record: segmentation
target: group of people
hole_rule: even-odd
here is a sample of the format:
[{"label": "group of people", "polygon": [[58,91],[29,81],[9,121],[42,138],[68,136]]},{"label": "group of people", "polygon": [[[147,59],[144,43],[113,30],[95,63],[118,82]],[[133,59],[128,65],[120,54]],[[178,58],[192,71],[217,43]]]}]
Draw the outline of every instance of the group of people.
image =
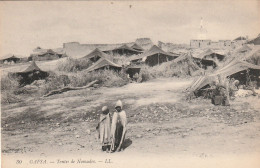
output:
[{"label": "group of people", "polygon": [[219,82],[217,85],[216,81],[213,81],[210,86],[213,91],[211,97],[212,104],[219,105],[229,106],[230,104],[229,102],[230,98],[234,99],[235,93],[238,89],[239,81],[233,78],[230,80],[225,80],[225,82]]},{"label": "group of people", "polygon": [[111,152],[120,151],[125,138],[127,121],[126,113],[123,109],[122,101],[118,100],[115,106],[115,110],[112,117],[112,123],[111,125],[111,120],[109,108],[106,106],[102,107],[102,110],[97,128],[96,128],[98,132],[98,137],[102,145],[102,151]]}]

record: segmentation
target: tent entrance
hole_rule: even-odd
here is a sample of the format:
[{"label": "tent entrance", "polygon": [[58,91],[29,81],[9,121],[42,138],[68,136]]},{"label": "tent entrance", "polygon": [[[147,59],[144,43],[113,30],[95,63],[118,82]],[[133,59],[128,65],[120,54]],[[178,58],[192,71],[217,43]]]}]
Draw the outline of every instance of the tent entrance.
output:
[{"label": "tent entrance", "polygon": [[253,85],[258,88],[260,87],[260,70],[256,69],[247,69],[249,70],[244,70],[236,73],[229,76],[230,79],[233,78],[236,80],[238,80],[240,85],[244,85],[246,86]]}]

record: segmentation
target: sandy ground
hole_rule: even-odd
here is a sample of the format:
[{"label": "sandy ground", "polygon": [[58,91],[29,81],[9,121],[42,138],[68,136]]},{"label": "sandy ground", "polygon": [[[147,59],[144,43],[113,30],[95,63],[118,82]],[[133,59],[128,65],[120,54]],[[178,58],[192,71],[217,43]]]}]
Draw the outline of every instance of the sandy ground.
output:
[{"label": "sandy ground", "polygon": [[[58,159],[68,160],[82,158],[98,160],[103,160],[109,158],[113,161],[112,167],[124,167],[124,165],[142,167],[166,167],[172,164],[179,167],[260,167],[260,161],[256,159],[260,157],[260,109],[258,96],[251,96],[244,98],[238,98],[232,101],[230,107],[216,106],[212,105],[209,100],[199,98],[186,102],[184,90],[192,83],[191,79],[174,79],[159,79],[143,83],[132,83],[120,88],[108,88],[88,89],[77,91],[71,91],[45,98],[29,98],[23,102],[9,105],[2,105],[2,158],[15,167],[40,167],[45,165],[29,164],[30,158],[48,158],[47,162],[54,160],[54,164],[48,164],[48,167],[54,166],[69,167],[76,166],[72,164],[58,164]],[[101,152],[101,147],[96,138],[95,130],[101,107],[107,105],[113,114],[115,102],[119,99],[123,101],[128,120],[128,129],[123,152],[109,154]],[[93,167],[103,167],[108,165],[102,162],[91,165]],[[23,158],[23,164],[17,166],[15,162],[19,158]],[[86,166],[86,163],[77,166]]]}]

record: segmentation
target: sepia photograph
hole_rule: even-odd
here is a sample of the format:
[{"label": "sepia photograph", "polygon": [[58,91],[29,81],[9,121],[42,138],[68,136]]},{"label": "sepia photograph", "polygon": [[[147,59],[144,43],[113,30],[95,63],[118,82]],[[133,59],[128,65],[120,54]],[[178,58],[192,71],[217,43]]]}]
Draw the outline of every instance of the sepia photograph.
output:
[{"label": "sepia photograph", "polygon": [[1,168],[119,168],[126,167],[137,168],[141,167],[154,168],[260,168],[260,13],[260,0],[214,0],[132,1],[98,1],[0,1],[0,66],[1,88]]}]

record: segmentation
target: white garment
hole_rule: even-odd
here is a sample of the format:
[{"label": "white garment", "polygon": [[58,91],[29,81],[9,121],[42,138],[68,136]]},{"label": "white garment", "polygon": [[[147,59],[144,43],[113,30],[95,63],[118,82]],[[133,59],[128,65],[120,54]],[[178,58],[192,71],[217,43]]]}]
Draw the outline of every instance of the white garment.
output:
[{"label": "white garment", "polygon": [[126,128],[127,120],[126,113],[123,109],[121,112],[114,112],[112,119],[111,134],[112,137],[115,138],[114,136],[115,134],[117,122],[121,122],[122,126],[125,128]]},{"label": "white garment", "polygon": [[110,135],[111,131],[110,122],[110,114],[108,113],[107,115],[103,114],[100,115],[100,125],[99,129],[100,135],[100,140],[102,144],[107,143],[111,142],[110,141]]}]

